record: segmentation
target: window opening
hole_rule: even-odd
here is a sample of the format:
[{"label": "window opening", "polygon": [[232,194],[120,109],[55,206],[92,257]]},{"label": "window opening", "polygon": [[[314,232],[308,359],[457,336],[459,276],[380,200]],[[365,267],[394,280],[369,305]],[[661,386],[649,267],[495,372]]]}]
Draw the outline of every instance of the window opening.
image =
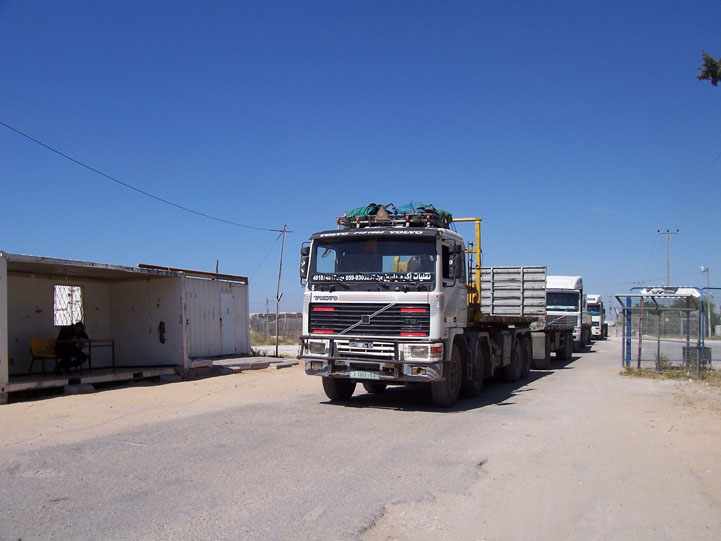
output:
[{"label": "window opening", "polygon": [[54,304],[53,308],[54,318],[54,326],[67,326],[83,320],[83,311],[82,290],[81,286],[59,285],[54,285]]}]

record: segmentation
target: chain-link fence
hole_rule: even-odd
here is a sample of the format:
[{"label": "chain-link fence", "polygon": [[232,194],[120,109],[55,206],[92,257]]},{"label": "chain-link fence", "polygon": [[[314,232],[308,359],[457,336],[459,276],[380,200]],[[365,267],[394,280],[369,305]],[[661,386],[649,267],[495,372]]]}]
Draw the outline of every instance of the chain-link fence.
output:
[{"label": "chain-link fence", "polygon": [[640,293],[615,296],[622,307],[618,324],[621,328],[623,341],[622,358],[624,367],[660,371],[677,371],[683,374],[698,376],[703,371],[712,369],[714,342],[705,340],[709,327],[708,316],[711,312],[707,297],[701,294],[700,290],[693,288],[668,288],[647,290]]},{"label": "chain-link fence", "polygon": [[[277,320],[278,326],[278,336],[287,339],[293,339],[300,336],[302,327],[302,313],[280,313]],[[276,336],[276,315],[273,313],[257,313],[250,316],[251,331],[262,335],[269,338]]]}]

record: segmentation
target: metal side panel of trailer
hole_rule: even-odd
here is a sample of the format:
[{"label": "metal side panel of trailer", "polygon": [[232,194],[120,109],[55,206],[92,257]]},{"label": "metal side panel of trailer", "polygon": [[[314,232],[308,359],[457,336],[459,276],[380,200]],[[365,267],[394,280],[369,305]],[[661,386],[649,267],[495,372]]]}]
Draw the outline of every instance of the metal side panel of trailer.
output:
[{"label": "metal side panel of trailer", "polygon": [[546,266],[531,266],[529,267],[482,267],[481,272],[481,316],[526,317],[537,317],[545,315],[546,309]]}]

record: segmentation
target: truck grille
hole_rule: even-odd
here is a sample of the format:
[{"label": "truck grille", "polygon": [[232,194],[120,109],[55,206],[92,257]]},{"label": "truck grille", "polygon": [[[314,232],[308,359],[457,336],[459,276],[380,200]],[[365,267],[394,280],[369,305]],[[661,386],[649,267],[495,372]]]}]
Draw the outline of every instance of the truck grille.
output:
[{"label": "truck grille", "polygon": [[343,358],[383,360],[394,360],[397,356],[395,347],[392,342],[380,342],[376,341],[365,344],[357,344],[350,340],[336,340],[335,342],[337,356]]},{"label": "truck grille", "polygon": [[554,315],[548,314],[546,318],[547,325],[576,325],[576,315]]},{"label": "truck grille", "polygon": [[349,336],[387,336],[391,337],[410,336],[428,336],[430,329],[430,308],[428,304],[395,304],[385,308],[389,305],[364,303],[354,304],[334,304],[312,303],[309,307],[309,329],[310,333],[331,334],[337,335],[343,333]]}]

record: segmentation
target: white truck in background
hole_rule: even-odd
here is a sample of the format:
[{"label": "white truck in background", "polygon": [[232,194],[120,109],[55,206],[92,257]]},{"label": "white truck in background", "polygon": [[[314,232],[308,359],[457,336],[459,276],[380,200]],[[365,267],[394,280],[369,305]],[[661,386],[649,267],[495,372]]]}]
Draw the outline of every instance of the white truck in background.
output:
[{"label": "white truck in background", "polygon": [[587,310],[586,297],[583,292],[583,282],[581,276],[568,276],[548,275],[547,279],[546,294],[546,317],[559,324],[573,324],[573,351],[579,351],[590,343],[592,326],[591,317]]},{"label": "white truck in background", "polygon": [[605,319],[605,310],[602,298],[602,296],[597,294],[587,294],[587,308],[592,320],[591,334],[593,339],[605,339],[608,335],[608,325]]}]

